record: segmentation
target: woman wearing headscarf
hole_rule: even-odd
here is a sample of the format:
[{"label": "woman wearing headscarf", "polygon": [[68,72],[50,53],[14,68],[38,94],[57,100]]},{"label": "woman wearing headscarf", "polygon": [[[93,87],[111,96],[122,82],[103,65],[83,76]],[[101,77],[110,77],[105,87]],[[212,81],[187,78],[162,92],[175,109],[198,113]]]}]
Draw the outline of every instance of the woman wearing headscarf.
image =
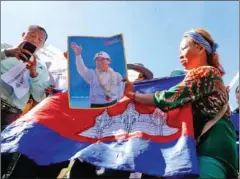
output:
[{"label": "woman wearing headscarf", "polygon": [[[230,109],[228,105],[229,97],[225,86],[222,77],[225,73],[219,61],[219,57],[216,51],[217,45],[207,31],[203,29],[196,29],[185,32],[180,45],[180,61],[182,65],[187,71],[187,73],[183,81],[170,89],[165,91],[158,91],[154,94],[142,94],[133,92],[133,84],[129,80],[126,84],[125,95],[127,96],[137,103],[143,104],[151,106],[155,106],[166,112],[170,111],[176,108],[191,104],[192,108],[195,138],[200,140],[197,145],[200,173],[200,178],[231,178],[237,176],[237,158],[236,137],[232,123],[229,119],[230,115]],[[205,124],[209,124],[210,121],[219,117],[219,120],[206,131],[203,132]]]}]

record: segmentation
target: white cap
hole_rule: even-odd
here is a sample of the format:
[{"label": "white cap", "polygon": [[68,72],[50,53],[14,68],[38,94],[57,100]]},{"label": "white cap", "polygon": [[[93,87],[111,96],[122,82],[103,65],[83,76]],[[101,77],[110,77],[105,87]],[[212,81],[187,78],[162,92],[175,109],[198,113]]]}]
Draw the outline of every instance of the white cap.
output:
[{"label": "white cap", "polygon": [[102,51],[101,51],[97,53],[96,54],[94,58],[94,60],[98,57],[106,58],[107,60],[107,58],[110,59],[110,57],[106,52]]}]

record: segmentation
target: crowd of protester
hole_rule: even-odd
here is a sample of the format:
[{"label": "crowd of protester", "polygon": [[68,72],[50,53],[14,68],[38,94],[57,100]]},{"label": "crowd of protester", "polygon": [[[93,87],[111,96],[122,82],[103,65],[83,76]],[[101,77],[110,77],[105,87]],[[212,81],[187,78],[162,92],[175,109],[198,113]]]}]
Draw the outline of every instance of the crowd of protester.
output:
[{"label": "crowd of protester", "polygon": [[[18,46],[14,47],[8,44],[1,44],[1,75],[7,72],[20,62],[19,60],[24,62],[29,72],[29,92],[19,99],[14,94],[14,89],[2,80],[1,81],[1,129],[3,130],[10,124],[26,113],[52,93],[54,86],[50,83],[47,68],[41,62],[36,54],[32,54],[28,51],[22,48],[25,42],[29,42],[34,45],[39,49],[43,47],[48,38],[47,32],[44,28],[37,25],[30,25],[22,35],[22,40]],[[195,68],[200,69],[189,74],[186,71],[178,70],[173,71],[170,76],[183,75],[187,76],[184,84],[191,85],[191,81],[196,81],[193,77],[199,76],[199,79],[204,77],[199,75],[206,75],[211,73],[215,74],[217,78],[221,78],[224,73],[219,61],[216,61],[216,55],[214,49],[214,42],[209,34],[203,30],[196,30],[185,35],[181,45],[181,54],[180,58],[183,65],[186,59],[195,58],[195,61],[199,60],[199,64],[195,65],[193,62],[189,62],[189,71]],[[47,166],[38,166],[35,162],[20,154],[14,153],[12,154],[1,154],[2,162],[1,168],[2,176],[9,176],[13,178],[56,178],[64,167],[65,168],[69,165],[69,161],[64,162]],[[71,169],[70,178],[122,178],[129,178],[130,172],[106,169],[97,167],[80,160],[76,159]],[[216,176],[220,176],[225,177],[229,176],[229,172],[236,173],[235,158],[237,156],[232,155],[231,161],[227,159],[222,163],[222,159],[218,160],[211,156],[207,158],[200,157],[202,170],[201,176],[210,176],[205,172],[209,172]],[[130,73],[133,74],[132,82],[150,80],[154,78],[153,72],[140,63],[126,65]],[[223,84],[214,88],[218,89],[211,93],[201,94],[199,95],[208,96],[217,94],[216,99],[220,97],[225,101],[220,101],[222,105],[228,103],[227,90],[222,89]],[[140,103],[143,101],[150,104],[154,102],[145,97],[128,91],[126,95]],[[239,85],[235,90],[238,105],[240,105]],[[155,101],[158,101],[157,107],[161,107],[159,101],[164,100],[155,95]],[[209,166],[215,168],[215,174],[207,170]],[[239,107],[232,112],[232,115],[239,114]],[[229,119],[230,111],[226,111],[225,119]],[[141,178],[146,178],[155,177],[142,174]],[[232,124],[224,124],[223,121],[222,125],[226,125],[230,131]],[[32,60],[28,60],[26,54],[32,55]],[[208,45],[207,47],[201,44],[204,40]],[[204,65],[210,66],[208,68],[200,68]],[[217,153],[220,150],[216,147],[215,149]],[[195,106],[197,102],[191,101]],[[233,121],[233,123],[238,125],[238,122]],[[215,106],[215,109],[219,109],[219,106]],[[204,153],[204,149],[198,149]],[[216,112],[210,114],[215,116]],[[209,110],[203,112],[210,113]],[[237,135],[238,137],[238,130],[236,127]],[[126,85],[129,86],[129,80]],[[196,95],[193,99],[197,99]],[[220,151],[219,156],[222,157]],[[226,154],[226,151],[221,152]],[[198,35],[197,40],[195,36]],[[176,89],[180,88],[178,85]],[[202,105],[199,103],[198,107]],[[232,152],[235,153],[234,148]],[[201,64],[200,62],[206,62]],[[176,107],[178,105],[172,105]],[[229,137],[234,138],[234,136]],[[229,150],[231,151],[231,146]]]}]

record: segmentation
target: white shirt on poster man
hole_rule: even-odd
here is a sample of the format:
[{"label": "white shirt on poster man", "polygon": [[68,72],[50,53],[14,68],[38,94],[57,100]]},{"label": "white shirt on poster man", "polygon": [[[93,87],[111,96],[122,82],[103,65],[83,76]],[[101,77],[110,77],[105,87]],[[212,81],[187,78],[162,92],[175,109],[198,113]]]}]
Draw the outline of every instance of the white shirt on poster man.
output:
[{"label": "white shirt on poster man", "polygon": [[[110,62],[106,65],[105,63],[105,71],[101,70],[101,65],[106,62],[104,62],[98,59],[106,59],[110,61],[110,57],[107,53],[102,51],[97,53],[94,58],[96,64],[96,68],[94,69],[90,69],[86,67],[83,60],[81,55],[81,47],[80,47],[74,43],[72,46],[73,51],[74,50],[76,58],[76,64],[78,73],[82,76],[82,77],[90,86],[90,103],[93,104],[107,104],[115,101],[119,99],[120,99],[123,90],[122,87],[122,77],[120,73],[116,72],[110,67],[109,66]],[[80,53],[76,53],[76,52],[80,52]],[[78,50],[80,51],[75,51]]]}]

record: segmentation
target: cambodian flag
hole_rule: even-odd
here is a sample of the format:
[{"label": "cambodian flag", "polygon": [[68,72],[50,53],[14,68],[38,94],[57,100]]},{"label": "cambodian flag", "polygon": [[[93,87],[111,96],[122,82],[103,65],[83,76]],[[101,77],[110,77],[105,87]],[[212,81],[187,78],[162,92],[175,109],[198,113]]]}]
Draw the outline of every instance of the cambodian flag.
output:
[{"label": "cambodian flag", "polygon": [[[197,177],[199,173],[197,162],[196,147],[193,130],[191,105],[165,113],[159,109],[136,104],[130,101],[127,97],[123,97],[116,105],[105,109],[68,109],[68,93],[58,93],[53,96],[47,98],[25,115],[9,126],[1,133],[1,152],[19,152],[26,155],[40,165],[47,165],[68,160],[75,158],[79,158],[97,166],[113,169],[141,172],[146,174],[167,177]],[[135,88],[138,92],[151,92],[168,88],[173,85],[181,81],[183,76],[152,80],[150,81],[136,83]]]}]

